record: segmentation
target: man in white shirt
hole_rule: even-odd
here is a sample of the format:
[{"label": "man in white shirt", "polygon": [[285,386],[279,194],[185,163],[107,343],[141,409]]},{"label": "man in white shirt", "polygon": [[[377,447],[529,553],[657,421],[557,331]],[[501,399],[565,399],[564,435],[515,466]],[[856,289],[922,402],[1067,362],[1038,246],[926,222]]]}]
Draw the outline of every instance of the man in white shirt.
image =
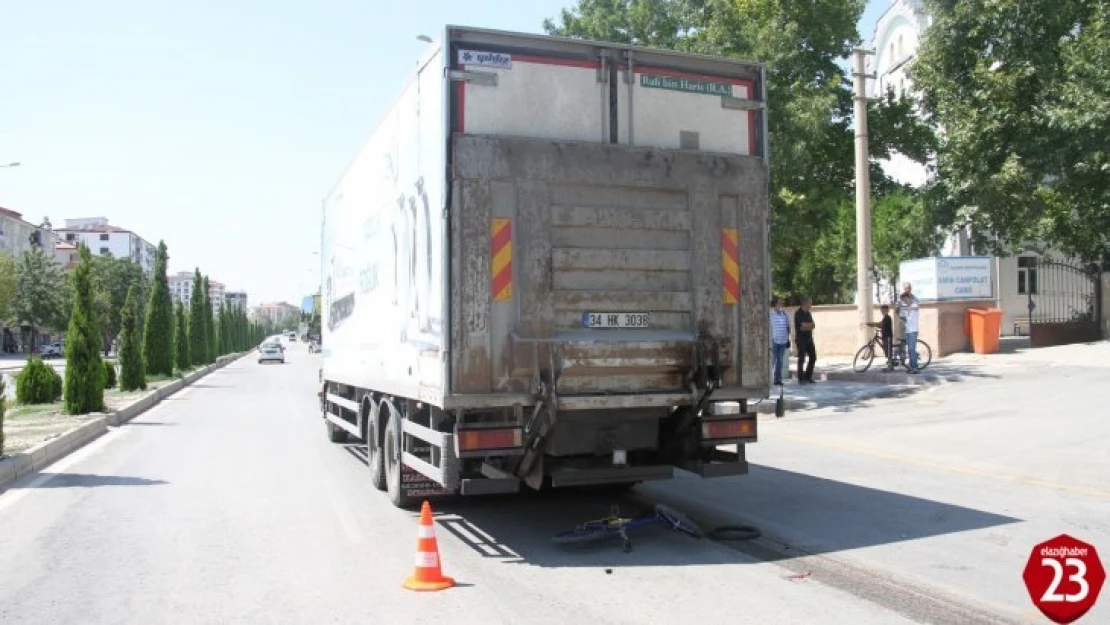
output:
[{"label": "man in white shirt", "polygon": [[903,318],[906,341],[906,347],[909,361],[908,372],[914,374],[919,373],[916,348],[919,329],[919,301],[912,294],[910,285],[908,283],[900,298],[900,313]]},{"label": "man in white shirt", "polygon": [[774,386],[782,386],[782,370],[786,352],[790,345],[790,319],[788,314],[783,308],[783,298],[775,298],[773,302],[773,308],[770,312],[770,318],[772,345]]}]

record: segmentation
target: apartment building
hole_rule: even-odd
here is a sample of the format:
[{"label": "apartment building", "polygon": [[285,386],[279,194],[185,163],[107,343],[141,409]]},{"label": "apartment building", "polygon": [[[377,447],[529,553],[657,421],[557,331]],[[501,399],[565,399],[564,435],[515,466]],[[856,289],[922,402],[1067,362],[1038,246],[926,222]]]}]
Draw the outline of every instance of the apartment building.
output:
[{"label": "apartment building", "polygon": [[153,272],[157,247],[130,230],[112,225],[105,217],[90,218],[66,219],[64,227],[54,230],[62,240],[75,246],[83,242],[93,255],[104,256],[110,255],[116,258],[129,258],[140,265],[145,273],[149,274]]},{"label": "apartment building", "polygon": [[[184,306],[188,307],[192,297],[194,272],[179,272],[167,276],[171,296],[174,301],[180,301]],[[219,313],[225,302],[225,285],[209,278],[209,297],[212,304],[214,313]]]},{"label": "apartment building", "polygon": [[22,214],[10,209],[0,207],[0,252],[16,258],[36,245],[40,245],[48,256],[55,256],[55,240],[48,223],[38,226],[24,220]]},{"label": "apartment building", "polygon": [[224,297],[224,301],[229,310],[235,310],[244,311],[248,310],[248,297],[246,292],[240,291],[230,291],[225,293]]}]

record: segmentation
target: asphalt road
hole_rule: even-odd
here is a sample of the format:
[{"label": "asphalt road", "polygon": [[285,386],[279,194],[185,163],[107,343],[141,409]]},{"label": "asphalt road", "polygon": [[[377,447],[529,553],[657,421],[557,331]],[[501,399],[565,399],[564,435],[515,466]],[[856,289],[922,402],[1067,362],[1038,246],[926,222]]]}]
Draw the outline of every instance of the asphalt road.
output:
[{"label": "asphalt road", "polygon": [[[1067,404],[1050,403],[1029,378],[1016,392],[1006,380],[988,380],[877,403],[876,407],[802,413],[782,421],[762,421],[763,439],[751,453],[752,476],[705,481],[690,477],[640,487],[619,502],[628,512],[645,500],[674,502],[707,526],[730,521],[752,521],[768,535],[757,541],[728,545],[653,529],[642,530],[628,555],[614,545],[584,550],[554,546],[549,535],[608,512],[612,497],[579,492],[438,502],[437,532],[446,574],[456,577],[459,587],[430,595],[403,590],[400,583],[413,571],[417,515],[396,509],[370,485],[358,446],[327,443],[315,400],[316,359],[297,343],[284,366],[237,361],[0,496],[0,623],[470,622],[752,622],[785,623],[1007,622],[1037,617],[1021,585],[1021,568],[1033,544],[1066,531],[1100,545],[1110,545],[1107,440],[1104,410],[1091,412],[1091,384],[1107,372],[1061,371]],[[1086,619],[1106,622],[1106,597]]]}]

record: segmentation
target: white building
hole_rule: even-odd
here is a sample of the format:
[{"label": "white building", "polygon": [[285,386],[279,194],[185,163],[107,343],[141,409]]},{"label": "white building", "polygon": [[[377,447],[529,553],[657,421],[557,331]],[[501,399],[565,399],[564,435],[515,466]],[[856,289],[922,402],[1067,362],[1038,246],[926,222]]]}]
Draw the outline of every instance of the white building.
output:
[{"label": "white building", "polygon": [[5,208],[0,207],[0,252],[12,257],[17,258],[37,244],[41,246],[45,254],[52,257],[56,255],[56,242],[48,227],[37,226],[24,220],[21,213]]},{"label": "white building", "polygon": [[[870,97],[882,97],[890,90],[896,97],[913,96],[913,87],[907,71],[917,57],[917,50],[923,34],[933,20],[926,14],[923,0],[894,0],[889,8],[878,20],[872,40],[872,48],[875,53],[869,60],[869,72],[876,76],[868,84]],[[928,180],[928,167],[913,161],[901,154],[894,154],[890,159],[880,162],[885,172],[897,182],[915,187],[923,186]]]},{"label": "white building", "polygon": [[145,273],[150,274],[153,270],[157,248],[153,245],[132,231],[111,225],[106,218],[82,218],[78,219],[66,219],[65,226],[55,231],[61,239],[76,246],[81,243],[85,244],[93,255],[104,256],[110,255],[116,258],[129,258],[140,265]]},{"label": "white building", "polygon": [[246,292],[240,291],[236,292],[226,292],[224,296],[224,300],[229,310],[233,310],[246,311],[248,308],[248,297]]},{"label": "white building", "polygon": [[[171,296],[174,301],[180,301],[187,309],[192,297],[194,272],[179,272],[167,276]],[[218,314],[223,305],[225,296],[225,285],[209,278],[209,296],[214,313]]]},{"label": "white building", "polygon": [[261,304],[251,310],[251,318],[257,320],[267,320],[273,324],[280,326],[299,318],[301,313],[300,308],[291,304],[283,302]]}]

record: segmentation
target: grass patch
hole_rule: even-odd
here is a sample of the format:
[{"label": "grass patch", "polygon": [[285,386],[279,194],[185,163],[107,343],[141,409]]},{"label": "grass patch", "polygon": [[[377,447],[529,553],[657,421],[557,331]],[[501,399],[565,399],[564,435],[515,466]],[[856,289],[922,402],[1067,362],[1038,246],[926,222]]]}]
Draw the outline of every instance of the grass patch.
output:
[{"label": "grass patch", "polygon": [[5,415],[5,420],[17,421],[23,419],[32,419],[54,414],[60,414],[62,411],[62,402],[58,402],[47,404],[29,404],[27,405],[15,404],[7,408]]}]

